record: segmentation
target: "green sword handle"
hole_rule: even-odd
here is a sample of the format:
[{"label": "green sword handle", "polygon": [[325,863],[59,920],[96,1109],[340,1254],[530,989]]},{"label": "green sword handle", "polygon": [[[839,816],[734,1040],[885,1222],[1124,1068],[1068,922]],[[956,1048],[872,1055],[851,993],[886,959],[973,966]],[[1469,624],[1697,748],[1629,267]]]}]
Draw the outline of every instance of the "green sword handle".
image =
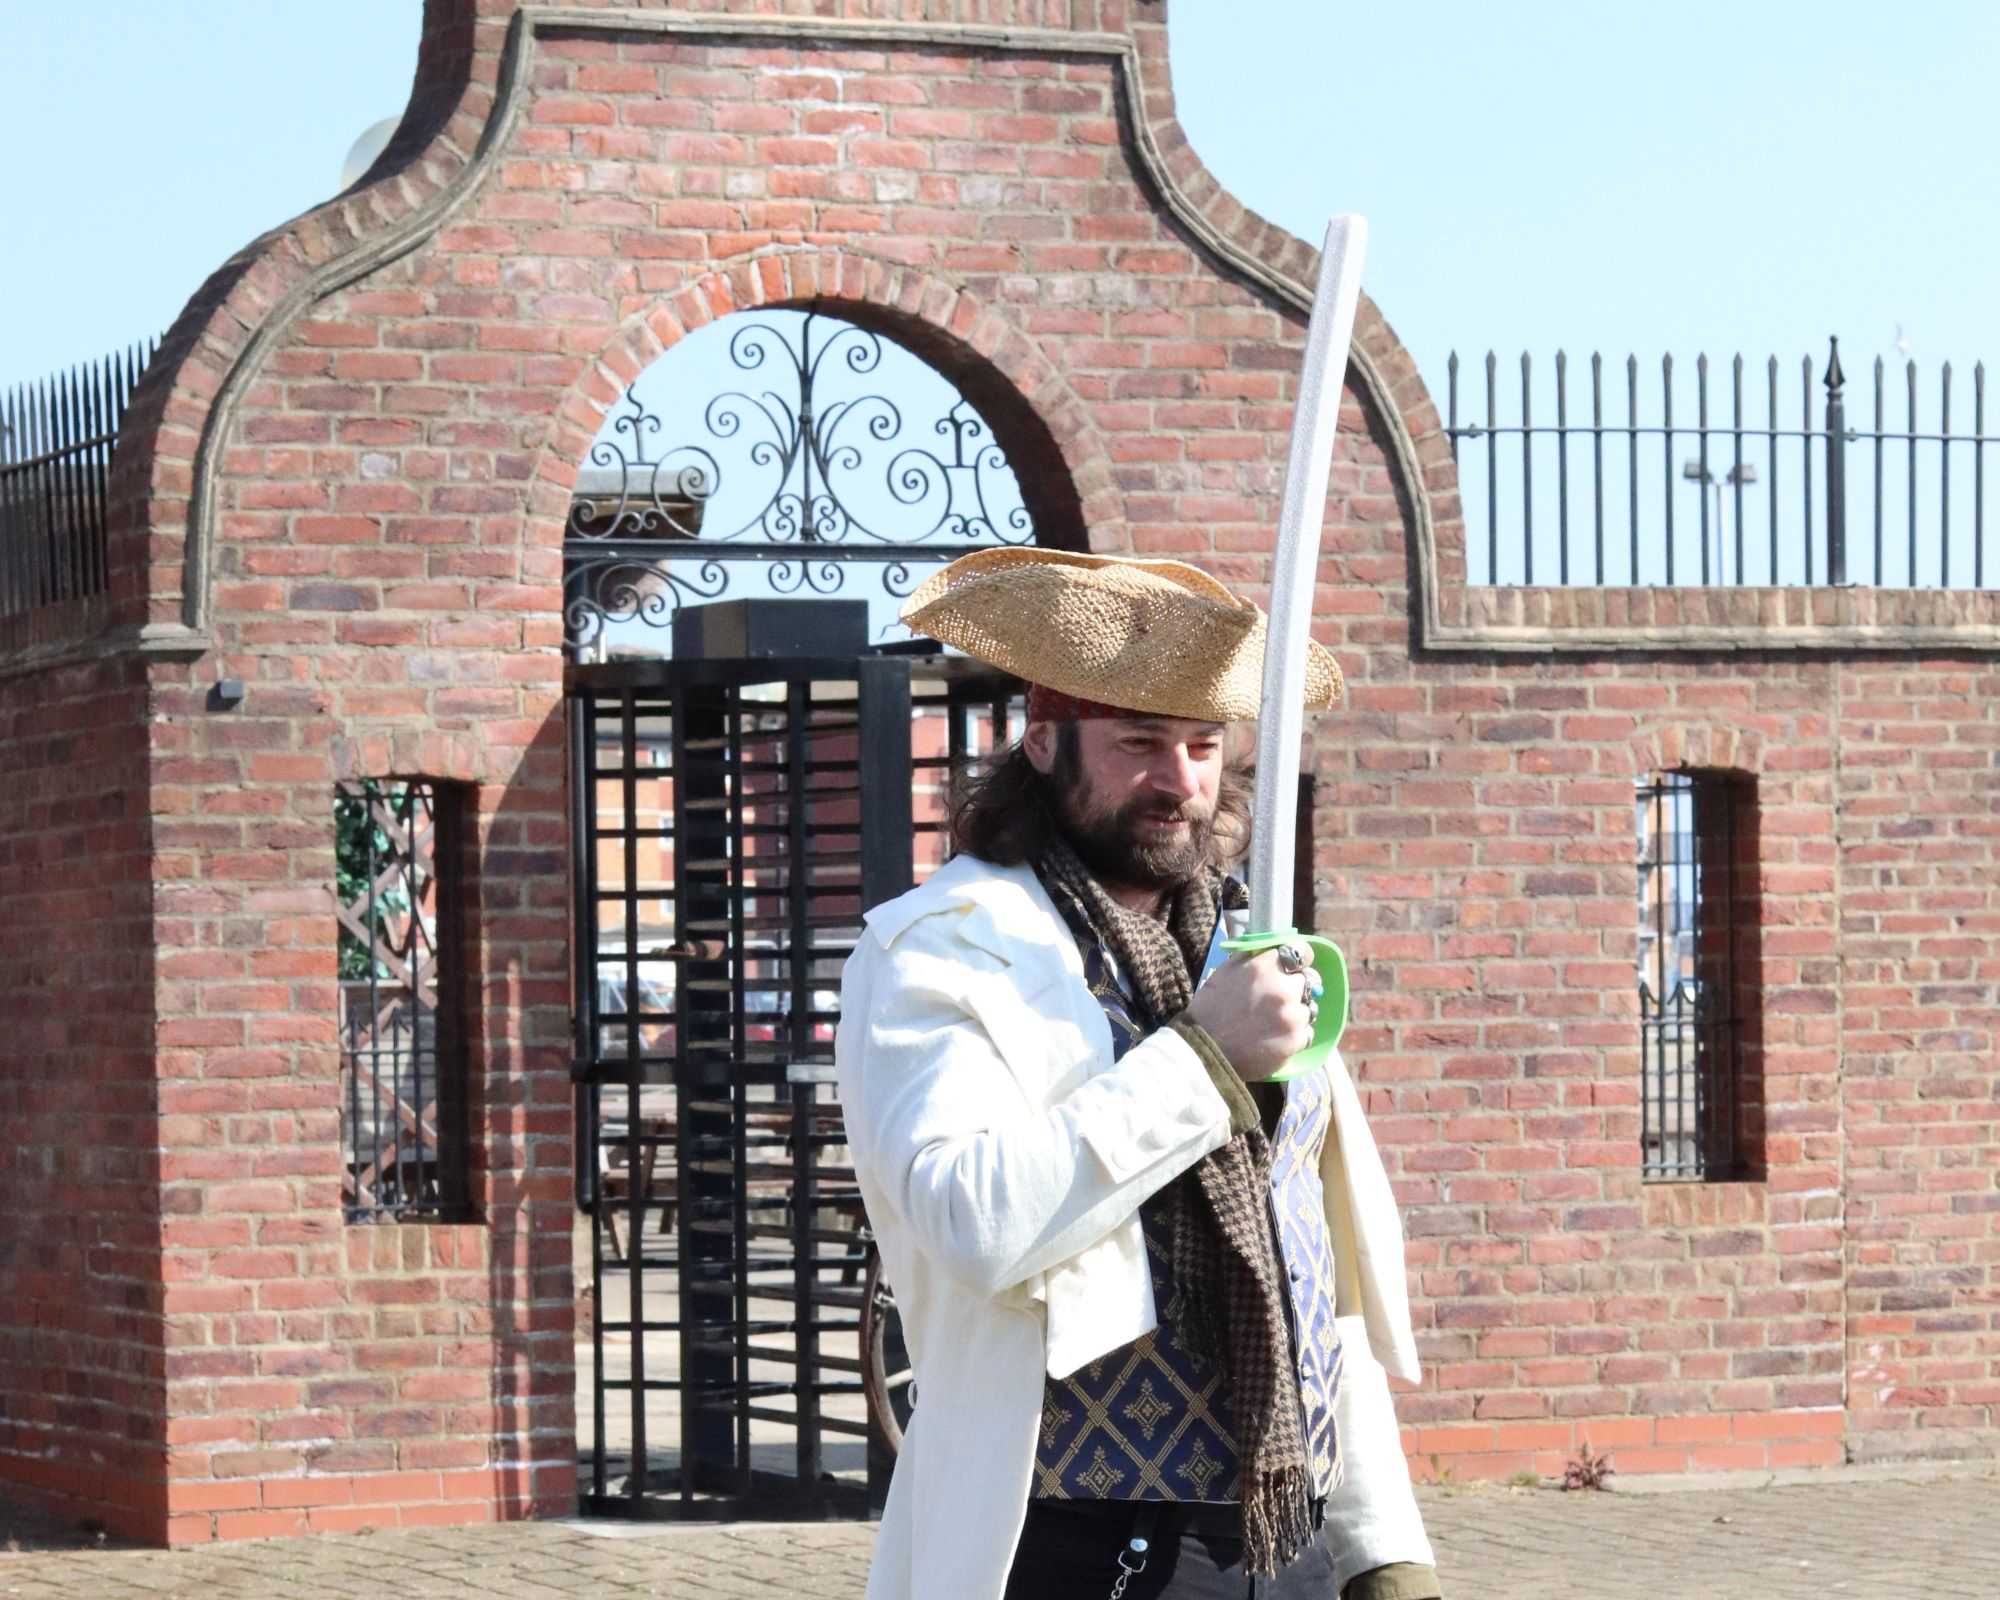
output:
[{"label": "green sword handle", "polygon": [[1284,1083],[1324,1066],[1344,1032],[1348,1014],[1349,988],[1344,956],[1336,944],[1320,935],[1289,931],[1250,933],[1222,941],[1222,948],[1234,954],[1251,955],[1289,943],[1307,951],[1323,985],[1312,1042],[1277,1071],[1261,1081]]}]

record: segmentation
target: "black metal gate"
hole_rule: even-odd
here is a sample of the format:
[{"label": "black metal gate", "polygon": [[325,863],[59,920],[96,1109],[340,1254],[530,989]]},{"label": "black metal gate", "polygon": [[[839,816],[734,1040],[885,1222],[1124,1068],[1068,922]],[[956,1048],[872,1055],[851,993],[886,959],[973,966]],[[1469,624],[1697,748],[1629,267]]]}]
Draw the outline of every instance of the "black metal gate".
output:
[{"label": "black metal gate", "polygon": [[621,662],[570,668],[577,928],[575,986],[579,1206],[589,1222],[590,1389],[579,1414],[583,1504],[591,1513],[661,1517],[862,1517],[879,1506],[903,1408],[898,1336],[880,1317],[871,1249],[830,1080],[840,972],[869,906],[899,893],[941,859],[940,786],[948,763],[982,754],[1010,732],[1012,684],[957,662],[887,653],[836,659]]}]

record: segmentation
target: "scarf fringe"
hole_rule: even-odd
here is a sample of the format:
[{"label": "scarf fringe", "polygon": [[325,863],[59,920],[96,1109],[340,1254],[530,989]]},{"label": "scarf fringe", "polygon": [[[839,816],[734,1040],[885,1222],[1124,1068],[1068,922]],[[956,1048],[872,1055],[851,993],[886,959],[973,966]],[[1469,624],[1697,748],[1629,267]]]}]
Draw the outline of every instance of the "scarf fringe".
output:
[{"label": "scarf fringe", "polygon": [[1254,1577],[1273,1577],[1279,1568],[1291,1563],[1311,1544],[1317,1531],[1312,1524],[1310,1486],[1305,1468],[1293,1465],[1262,1476],[1253,1493],[1246,1493],[1242,1502],[1245,1570]]}]

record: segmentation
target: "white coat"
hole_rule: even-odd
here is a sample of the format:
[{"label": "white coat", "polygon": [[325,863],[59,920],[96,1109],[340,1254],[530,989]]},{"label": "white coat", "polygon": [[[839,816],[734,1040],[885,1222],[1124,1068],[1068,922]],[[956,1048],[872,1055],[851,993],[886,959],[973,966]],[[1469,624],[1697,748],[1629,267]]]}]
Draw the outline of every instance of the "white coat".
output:
[{"label": "white coat", "polygon": [[[1154,1329],[1158,1319],[1136,1211],[1142,1201],[1228,1139],[1228,1108],[1193,1050],[1170,1029],[1156,1032],[1114,1063],[1109,1025],[1087,985],[1073,936],[1032,873],[958,856],[912,892],[876,908],[845,971],[836,1052],[839,1093],[861,1191],[897,1301],[912,1362],[917,1403],[892,1480],[867,1591],[868,1600],[999,1600],[1025,1517],[1045,1383]],[[1337,1055],[1329,1065],[1334,1111],[1322,1165],[1346,1356],[1336,1418],[1346,1474],[1328,1509],[1328,1538],[1343,1586],[1353,1574],[1395,1561],[1433,1561],[1410,1488],[1384,1372],[1416,1379],[1398,1210],[1354,1088]]]}]

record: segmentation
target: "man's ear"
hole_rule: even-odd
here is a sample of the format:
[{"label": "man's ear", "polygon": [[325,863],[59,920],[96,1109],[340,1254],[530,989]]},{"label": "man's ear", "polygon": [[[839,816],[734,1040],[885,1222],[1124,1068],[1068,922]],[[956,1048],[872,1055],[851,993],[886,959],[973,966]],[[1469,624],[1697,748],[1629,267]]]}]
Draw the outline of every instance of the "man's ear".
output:
[{"label": "man's ear", "polygon": [[1059,728],[1053,721],[1031,721],[1022,735],[1022,749],[1036,772],[1044,776],[1051,772],[1056,758]]}]

